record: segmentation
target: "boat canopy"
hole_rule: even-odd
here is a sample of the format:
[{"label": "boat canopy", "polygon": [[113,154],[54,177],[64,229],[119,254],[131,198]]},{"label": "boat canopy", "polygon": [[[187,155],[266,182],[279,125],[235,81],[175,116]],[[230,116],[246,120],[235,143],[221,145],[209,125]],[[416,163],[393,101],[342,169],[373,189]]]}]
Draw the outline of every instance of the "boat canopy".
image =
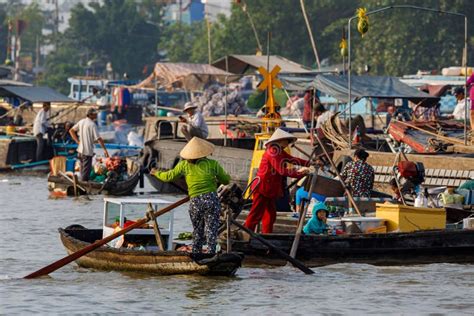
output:
[{"label": "boat canopy", "polygon": [[[155,89],[155,79],[158,87],[170,90],[174,88],[182,88],[188,90],[203,90],[207,84],[214,82],[224,83],[226,78],[232,77],[233,74],[208,64],[186,63],[177,63],[161,62],[155,64],[154,70],[152,74],[137,85],[129,86],[132,89],[143,89],[150,88]],[[229,78],[228,82],[232,81]]]},{"label": "boat canopy", "polygon": [[[403,83],[398,79],[393,77],[379,76],[353,76],[351,78],[351,97],[352,101],[366,97],[379,98],[392,98],[407,99],[411,101],[416,102],[427,99],[440,99],[418,90]],[[345,75],[340,76],[332,75],[317,75],[307,88],[314,88],[339,100],[347,102],[349,89],[348,88],[348,77]]]},{"label": "boat canopy", "polygon": [[60,103],[69,102],[78,102],[75,100],[71,99],[60,93],[48,87],[21,86],[0,86],[0,97],[17,97],[24,100],[32,103],[43,102],[62,102]]},{"label": "boat canopy", "polygon": [[[267,67],[268,60],[267,55],[229,55],[219,59],[213,63],[213,66],[237,74],[244,74],[250,71],[254,71],[260,67],[268,68]],[[270,71],[274,66],[278,65],[281,69],[280,73],[309,73],[316,72],[300,64],[278,55],[270,55]]]}]

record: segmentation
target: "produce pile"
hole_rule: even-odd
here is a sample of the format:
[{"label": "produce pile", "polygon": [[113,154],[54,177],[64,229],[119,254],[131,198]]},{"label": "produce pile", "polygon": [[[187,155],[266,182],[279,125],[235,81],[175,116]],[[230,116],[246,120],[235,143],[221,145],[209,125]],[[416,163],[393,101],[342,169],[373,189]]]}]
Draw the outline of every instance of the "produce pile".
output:
[{"label": "produce pile", "polygon": [[249,109],[246,106],[245,101],[242,97],[240,92],[238,89],[232,90],[227,88],[227,97],[226,94],[226,88],[217,85],[213,85],[206,89],[201,96],[198,97],[195,103],[203,115],[204,116],[217,116],[225,114],[225,110],[226,96],[227,98],[227,113],[236,115],[241,114],[245,114],[250,113]]}]

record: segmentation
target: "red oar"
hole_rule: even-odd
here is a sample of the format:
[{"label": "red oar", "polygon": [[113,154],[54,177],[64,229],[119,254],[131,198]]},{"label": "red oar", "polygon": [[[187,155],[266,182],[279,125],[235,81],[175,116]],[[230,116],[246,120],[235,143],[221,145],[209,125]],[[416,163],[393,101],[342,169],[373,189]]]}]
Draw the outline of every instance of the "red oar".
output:
[{"label": "red oar", "polygon": [[[79,250],[74,253],[59,260],[47,266],[28,275],[23,278],[27,279],[35,278],[49,274],[71,262],[76,260],[81,257],[122,235],[146,223],[150,220],[147,216],[133,224],[103,239],[97,241]],[[189,201],[189,197],[186,197],[158,211],[154,212],[154,216],[156,217],[160,216],[185,203]]]}]

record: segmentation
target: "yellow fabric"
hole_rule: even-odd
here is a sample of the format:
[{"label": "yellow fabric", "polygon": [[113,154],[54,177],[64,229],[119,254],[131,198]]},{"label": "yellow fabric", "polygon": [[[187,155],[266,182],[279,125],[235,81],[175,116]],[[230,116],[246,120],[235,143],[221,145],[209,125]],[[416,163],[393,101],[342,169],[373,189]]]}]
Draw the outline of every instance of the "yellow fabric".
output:
[{"label": "yellow fabric", "polygon": [[50,164],[51,174],[54,176],[58,175],[60,171],[63,172],[67,171],[66,170],[66,157],[62,156],[55,156],[50,160]]}]

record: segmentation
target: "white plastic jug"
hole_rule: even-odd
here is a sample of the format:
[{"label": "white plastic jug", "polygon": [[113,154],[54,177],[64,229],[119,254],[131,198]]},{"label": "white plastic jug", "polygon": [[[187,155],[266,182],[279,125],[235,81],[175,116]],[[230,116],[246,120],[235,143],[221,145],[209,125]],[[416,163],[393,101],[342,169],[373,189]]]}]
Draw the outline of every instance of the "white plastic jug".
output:
[{"label": "white plastic jug", "polygon": [[414,204],[415,207],[427,207],[427,198],[421,193],[419,193],[415,199]]}]

